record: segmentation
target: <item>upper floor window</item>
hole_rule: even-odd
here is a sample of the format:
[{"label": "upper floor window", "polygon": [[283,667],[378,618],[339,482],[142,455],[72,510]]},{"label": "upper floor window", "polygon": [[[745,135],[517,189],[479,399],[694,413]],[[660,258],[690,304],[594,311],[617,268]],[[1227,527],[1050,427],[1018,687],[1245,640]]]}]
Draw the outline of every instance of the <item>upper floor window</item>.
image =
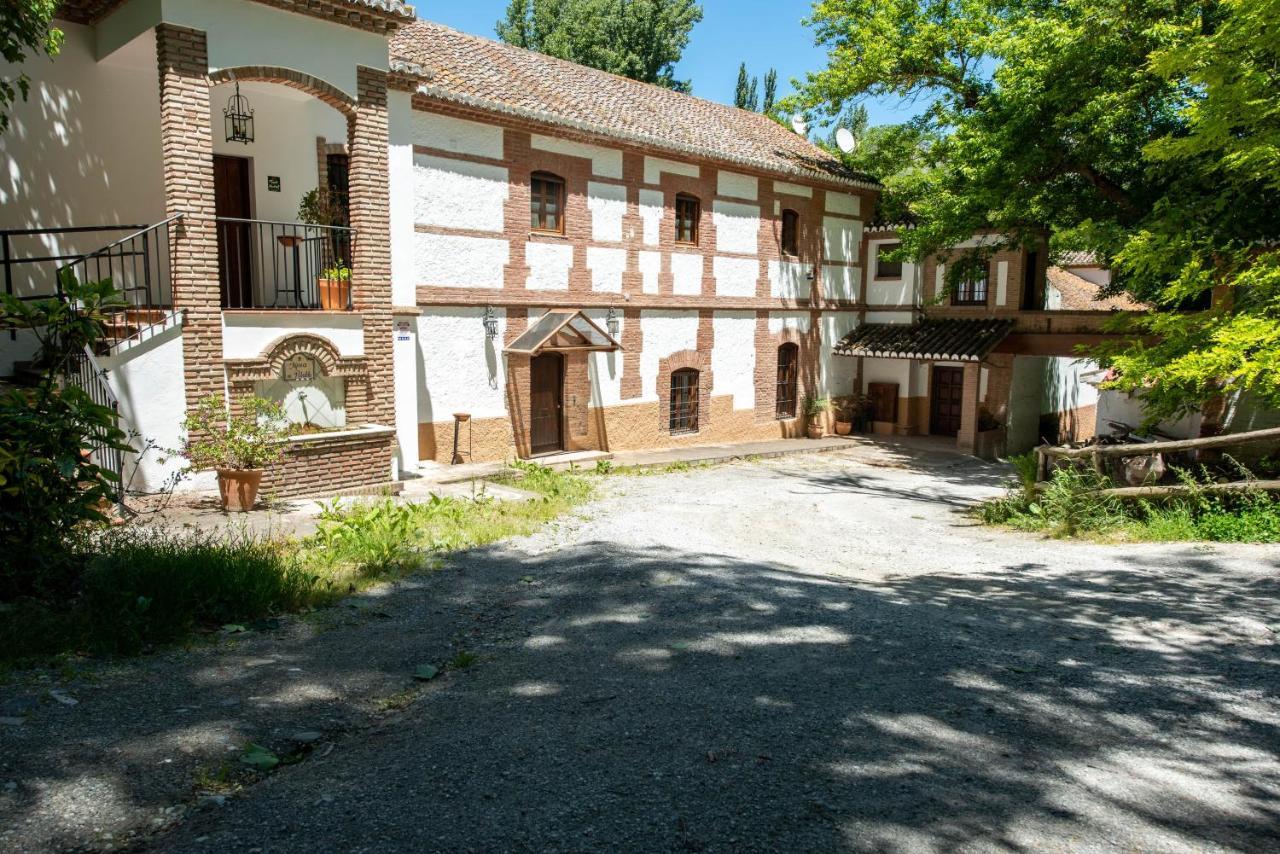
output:
[{"label": "upper floor window", "polygon": [[798,367],[798,345],[794,343],[785,343],[778,348],[777,361],[776,417],[781,419],[795,418],[797,409]]},{"label": "upper floor window", "polygon": [[902,279],[903,266],[901,261],[891,261],[884,257],[896,251],[901,247],[899,243],[878,244],[876,254],[875,279]]},{"label": "upper floor window", "polygon": [[988,298],[988,265],[984,262],[975,262],[959,270],[952,297],[952,304],[957,306],[968,305],[986,305]]},{"label": "upper floor window", "polygon": [[565,183],[563,179],[551,173],[535,172],[531,177],[531,197],[530,201],[531,219],[531,229],[537,231],[564,234],[564,217]]},{"label": "upper floor window", "polygon": [[669,426],[670,433],[688,433],[697,431],[699,420],[699,371],[691,368],[684,368],[673,372],[671,376]]},{"label": "upper floor window", "polygon": [[795,210],[787,209],[782,213],[781,249],[784,254],[798,256],[800,215]]},{"label": "upper floor window", "polygon": [[675,242],[679,244],[697,245],[699,234],[700,203],[697,198],[686,194],[680,194],[676,196],[675,207]]}]

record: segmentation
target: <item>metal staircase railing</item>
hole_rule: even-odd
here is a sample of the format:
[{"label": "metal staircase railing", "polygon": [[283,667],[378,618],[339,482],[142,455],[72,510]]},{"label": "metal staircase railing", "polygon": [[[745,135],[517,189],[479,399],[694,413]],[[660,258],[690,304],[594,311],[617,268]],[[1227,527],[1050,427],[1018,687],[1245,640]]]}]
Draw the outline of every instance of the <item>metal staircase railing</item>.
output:
[{"label": "metal staircase railing", "polygon": [[[67,366],[65,379],[67,383],[84,391],[95,404],[109,408],[114,414],[117,427],[121,426],[120,404],[110,385],[106,371],[102,368],[91,350],[86,346],[82,351],[73,355]],[[124,500],[124,452],[119,448],[99,442],[89,442],[89,449],[94,463],[102,468],[115,473],[116,479],[113,489],[113,498],[118,505]]]}]

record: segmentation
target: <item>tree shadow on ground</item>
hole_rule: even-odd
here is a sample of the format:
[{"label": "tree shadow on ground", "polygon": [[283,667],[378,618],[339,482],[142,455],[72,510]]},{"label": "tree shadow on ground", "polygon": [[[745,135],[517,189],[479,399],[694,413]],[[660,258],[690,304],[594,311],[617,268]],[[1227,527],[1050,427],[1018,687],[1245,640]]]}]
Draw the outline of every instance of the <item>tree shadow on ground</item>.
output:
[{"label": "tree shadow on ground", "polygon": [[[675,549],[636,550],[591,543],[534,558],[501,546],[471,553],[427,587],[390,592],[382,604],[401,643],[367,627],[345,640],[361,642],[360,666],[374,671],[415,661],[423,616],[401,617],[405,597],[434,596],[437,607],[470,609],[470,643],[482,662],[437,682],[395,722],[339,744],[334,753],[285,770],[246,798],[194,817],[156,847],[183,851],[202,836],[217,850],[244,844],[274,850],[1033,850],[1099,847],[1264,850],[1280,843],[1280,710],[1276,704],[1277,647],[1258,625],[1280,623],[1280,581],[1231,572],[1226,558],[1184,550],[1175,568],[1140,555],[1068,576],[1031,563],[993,568],[987,575],[915,575],[869,584]],[[344,678],[325,669],[355,666],[305,645],[296,659],[331,681]]]}]

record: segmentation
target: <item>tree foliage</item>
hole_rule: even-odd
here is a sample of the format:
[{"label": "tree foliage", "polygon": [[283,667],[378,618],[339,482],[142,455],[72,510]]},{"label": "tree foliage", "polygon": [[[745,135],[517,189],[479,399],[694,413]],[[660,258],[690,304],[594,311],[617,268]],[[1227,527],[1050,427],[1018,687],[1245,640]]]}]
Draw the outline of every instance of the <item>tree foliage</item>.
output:
[{"label": "tree foliage", "polygon": [[686,92],[690,90],[690,81],[675,80],[674,69],[688,43],[692,28],[703,18],[702,7],[694,0],[510,0],[505,16],[495,25],[498,37],[508,43],[634,79]]},{"label": "tree foliage", "polygon": [[777,84],[777,74],[776,69],[771,68],[764,78],[764,89],[763,102],[761,107],[761,111],[766,114],[771,113],[776,102]]},{"label": "tree foliage", "polygon": [[[1112,266],[1115,286],[1154,306],[1133,328],[1129,342],[1095,354],[1118,371],[1117,387],[1144,390],[1149,416],[1168,416],[1200,406],[1227,390],[1247,390],[1280,405],[1280,290],[1274,246],[1280,234],[1280,205],[1275,204],[1280,161],[1280,0],[828,0],[820,0],[810,21],[829,52],[829,67],[809,75],[793,106],[836,116],[868,95],[913,98],[922,111],[914,122],[872,135],[867,131],[855,159],[884,177],[890,201],[916,216],[921,225],[903,238],[910,254],[921,258],[964,240],[978,229],[995,228],[1012,244],[1028,244],[1048,227],[1056,250],[1091,249]],[[1187,312],[1217,288],[1220,298],[1213,309]]]},{"label": "tree foliage", "polygon": [[[26,62],[30,53],[56,56],[64,39],[62,31],[49,25],[58,4],[56,0],[18,0],[0,5],[0,57],[13,66]],[[30,78],[24,70],[16,74],[8,73],[0,75],[0,133],[9,128],[9,113],[13,104],[20,98],[25,101],[29,94]]]}]

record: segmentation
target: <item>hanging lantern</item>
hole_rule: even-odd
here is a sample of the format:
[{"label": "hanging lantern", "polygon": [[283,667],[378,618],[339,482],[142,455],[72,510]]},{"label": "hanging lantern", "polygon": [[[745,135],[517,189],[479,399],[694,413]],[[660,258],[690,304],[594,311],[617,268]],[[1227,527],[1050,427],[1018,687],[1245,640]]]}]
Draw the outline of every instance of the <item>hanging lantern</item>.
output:
[{"label": "hanging lantern", "polygon": [[227,105],[224,109],[224,117],[227,142],[239,142],[248,144],[254,141],[254,124],[253,111],[250,107],[248,101],[240,93],[238,81],[236,82],[234,95],[229,99]]},{"label": "hanging lantern", "polygon": [[611,305],[606,316],[606,328],[610,336],[616,337],[620,330],[620,323],[614,309]]},{"label": "hanging lantern", "polygon": [[483,321],[483,325],[487,339],[492,340],[498,336],[498,322],[491,305],[486,305]]}]

